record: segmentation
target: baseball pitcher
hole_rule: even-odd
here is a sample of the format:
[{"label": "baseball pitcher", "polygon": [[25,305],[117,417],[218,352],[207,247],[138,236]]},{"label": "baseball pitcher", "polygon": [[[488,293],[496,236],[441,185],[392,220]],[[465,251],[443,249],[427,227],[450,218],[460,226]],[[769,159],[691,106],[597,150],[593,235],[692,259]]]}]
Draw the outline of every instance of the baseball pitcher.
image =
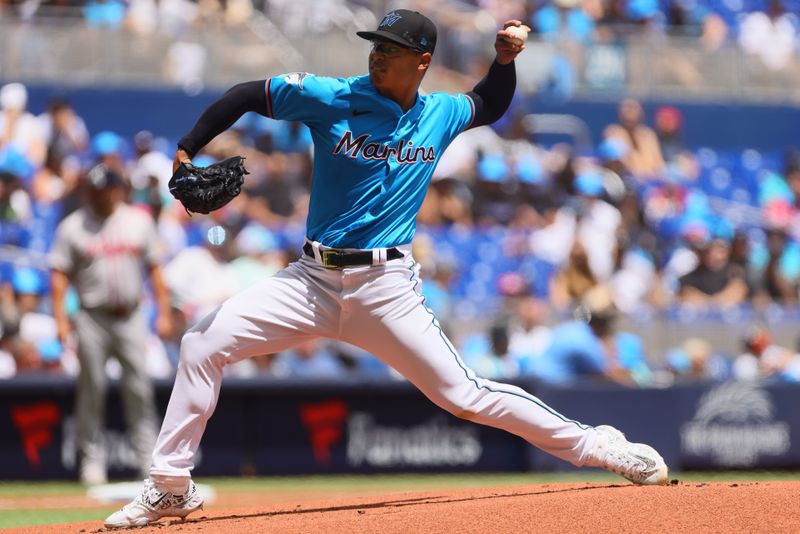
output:
[{"label": "baseball pitcher", "polygon": [[664,484],[667,480],[667,466],[654,448],[628,442],[620,431],[608,426],[592,427],[567,418],[520,388],[482,379],[464,364],[420,294],[419,266],[410,253],[416,218],[438,159],[456,136],[467,129],[496,122],[509,107],[516,84],[514,59],[523,50],[528,28],[512,19],[495,36],[496,58],[485,77],[468,94],[421,94],[417,91],[432,61],[438,33],[432,21],[419,13],[400,9],[387,13],[376,30],[357,34],[371,43],[368,75],[343,79],[326,78],[300,72],[236,85],[205,111],[191,131],[179,142],[174,169],[190,168],[192,156],[249,110],[274,119],[304,122],[311,130],[315,147],[313,180],[303,256],[278,274],[229,299],[187,332],[182,340],[181,360],[165,419],[154,450],[150,475],[139,497],[105,520],[108,527],[144,525],[166,516],[183,517],[202,506],[202,499],[190,477],[195,453],[218,398],[224,366],[255,355],[281,351],[321,335],[364,348],[396,369],[436,404],[460,418],[510,431],[545,451],[578,466],[594,466],[613,471],[638,484]]}]

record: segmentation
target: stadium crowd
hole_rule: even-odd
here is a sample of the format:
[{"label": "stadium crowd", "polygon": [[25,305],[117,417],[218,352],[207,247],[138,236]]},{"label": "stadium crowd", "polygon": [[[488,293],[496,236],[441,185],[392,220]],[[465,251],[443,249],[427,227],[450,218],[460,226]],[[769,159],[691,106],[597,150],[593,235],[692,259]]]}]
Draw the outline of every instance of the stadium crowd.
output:
[{"label": "stadium crowd", "polygon": [[[425,269],[427,301],[456,342],[466,361],[485,377],[507,379],[529,376],[556,383],[592,376],[636,386],[663,385],[685,379],[749,379],[800,380],[799,347],[777,346],[768,328],[749,317],[789,317],[797,311],[800,285],[800,159],[796,155],[747,149],[739,151],[689,150],[682,141],[683,117],[680,109],[663,105],[649,118],[637,100],[621,101],[617,119],[588,154],[567,143],[543,144],[531,134],[524,106],[517,106],[500,124],[463,133],[443,156],[419,216],[415,254]],[[152,376],[168,377],[174,369],[181,332],[237,290],[279,270],[296,257],[302,242],[312,160],[307,128],[248,116],[212,143],[196,161],[200,165],[235,154],[247,155],[248,178],[243,195],[210,217],[189,217],[167,192],[174,142],[146,130],[127,140],[110,131],[89,132],[79,113],[63,98],[53,98],[46,109],[28,110],[25,86],[11,82],[0,89],[0,322],[0,377],[29,372],[77,373],[74,347],[58,341],[52,310],[48,259],[57,223],[83,203],[86,170],[99,160],[126,177],[128,203],[150,214],[157,223],[165,276],[172,297],[174,332],[167,340],[159,338],[152,323],[147,360]],[[519,18],[528,22],[540,40],[556,44],[565,61],[554,61],[545,93],[568,97],[587,45],[609,43],[631,36],[679,35],[695,39],[707,54],[733,41],[767,72],[797,72],[800,0],[687,1],[683,0],[574,0],[534,1],[458,0],[499,20]],[[182,66],[202,65],[203,49],[183,37],[193,28],[242,25],[254,10],[262,11],[289,33],[306,31],[300,25],[331,21],[341,5],[383,13],[392,3],[370,1],[132,0],[0,1],[24,20],[41,14],[83,17],[88,28],[139,33],[165,32],[186,45],[173,51]],[[265,355],[229,368],[232,375],[290,377],[394,376],[383,364],[352,347],[317,341],[278,355]],[[619,325],[651,317],[744,318],[753,325],[742,335],[740,352],[723,354],[700,336],[675,340],[675,346],[653,355],[642,338]],[[481,45],[469,18],[449,0],[406,2],[438,19],[443,37],[437,57],[455,70],[469,70],[462,58],[476,56]],[[698,72],[683,56],[674,61],[688,87]],[[202,67],[174,71],[175,80],[202,79]],[[65,304],[72,315],[80,308],[73,291]],[[154,311],[152,292],[146,292],[145,306]],[[121,369],[111,360],[108,372],[117,377]],[[478,331],[462,333],[461,325],[479,325]]]},{"label": "stadium crowd", "polygon": [[[672,107],[659,107],[650,125],[639,102],[630,99],[620,102],[618,122],[608,125],[593,152],[580,155],[567,143],[534,143],[519,109],[494,128],[482,127],[461,134],[441,159],[418,220],[415,255],[423,267],[427,302],[453,337],[467,363],[485,377],[507,379],[529,376],[560,384],[591,376],[634,386],[666,385],[680,379],[743,379],[800,380],[800,360],[795,347],[777,346],[766,326],[755,323],[743,334],[740,354],[721,354],[704,338],[678,339],[664,354],[651,354],[640,336],[619,328],[620,319],[678,312],[725,318],[733,309],[749,314],[789,312],[797,307],[800,278],[800,161],[791,154],[771,154],[750,150],[728,154],[705,148],[693,151],[682,145],[682,111]],[[0,320],[0,377],[33,372],[77,374],[74,346],[59,341],[52,308],[48,259],[57,223],[83,203],[87,169],[99,161],[125,176],[127,202],[156,220],[164,277],[171,294],[174,332],[164,340],[156,335],[152,290],[144,293],[151,324],[146,358],[151,376],[169,377],[175,368],[181,332],[238,290],[278,271],[298,255],[303,237],[312,161],[310,134],[304,126],[247,115],[211,143],[194,161],[200,166],[238,153],[247,157],[248,176],[242,196],[210,216],[190,216],[167,192],[174,142],[143,130],[130,140],[109,131],[89,132],[79,113],[63,98],[53,98],[46,109],[28,110],[26,86],[12,82],[0,88]],[[227,368],[230,375],[317,378],[395,376],[385,365],[354,347],[319,340],[277,355],[265,355]],[[64,303],[70,315],[80,308],[74,291]],[[108,374],[119,377],[120,367],[110,360]],[[462,324],[480,325],[467,333],[458,331]]]},{"label": "stadium crowd", "polygon": [[[686,0],[409,0],[404,6],[432,13],[445,29],[455,29],[472,10],[479,10],[498,20],[517,19],[530,22],[534,31],[551,39],[563,30],[576,40],[583,41],[606,38],[609,32],[634,32],[644,29],[699,36],[714,26],[725,28],[725,33],[754,35],[769,24],[785,37],[790,31],[787,25],[796,26],[799,2],[795,0],[742,0],[738,1],[712,0],[701,2]],[[309,6],[317,8],[312,18],[314,23],[330,23],[338,10],[348,12],[361,7],[380,15],[398,5],[390,0],[263,0],[158,0],[48,0],[40,2],[25,0],[3,0],[0,5],[16,8],[19,15],[29,20],[37,16],[81,16],[89,26],[116,30],[125,29],[143,33],[180,30],[183,26],[221,23],[234,26],[243,23],[254,10],[260,10],[282,24],[300,13],[309,14]]]},{"label": "stadium crowd", "polygon": [[[1,0],[0,17],[15,17],[24,22],[55,17],[81,20],[89,31],[123,31],[144,38],[158,33],[174,39],[165,56],[164,78],[167,83],[186,84],[187,77],[199,83],[214,51],[207,49],[199,35],[210,29],[227,29],[236,35],[257,14],[263,14],[290,42],[337,27],[346,27],[357,14],[367,11],[376,17],[394,7],[407,7],[428,13],[439,22],[441,36],[436,63],[458,73],[470,74],[474,58],[483,55],[486,31],[492,32],[499,20],[522,19],[533,29],[532,38],[549,46],[547,90],[562,98],[570,97],[579,78],[599,87],[615,81],[613,56],[631,39],[648,42],[660,52],[659,66],[687,90],[701,86],[707,76],[729,79],[721,70],[734,70],[729,62],[747,58],[746,65],[737,65],[744,75],[769,86],[790,84],[800,79],[800,65],[796,53],[800,31],[800,0],[711,0],[707,1],[673,0],[412,0],[403,3],[383,0],[121,0]],[[662,37],[684,38],[689,46],[671,47]],[[728,57],[731,45],[744,56]]]}]

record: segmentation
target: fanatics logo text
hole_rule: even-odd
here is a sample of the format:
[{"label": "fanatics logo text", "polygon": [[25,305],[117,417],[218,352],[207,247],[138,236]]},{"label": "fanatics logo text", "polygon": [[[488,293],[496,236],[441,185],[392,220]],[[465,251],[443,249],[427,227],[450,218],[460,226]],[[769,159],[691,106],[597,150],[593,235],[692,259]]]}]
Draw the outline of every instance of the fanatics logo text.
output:
[{"label": "fanatics logo text", "polygon": [[359,156],[366,160],[387,160],[392,157],[400,164],[425,163],[433,163],[435,159],[435,147],[414,147],[412,141],[400,140],[396,146],[371,142],[367,142],[371,135],[366,133],[353,139],[353,132],[348,130],[342,135],[333,151],[333,155],[345,154],[353,160]]}]

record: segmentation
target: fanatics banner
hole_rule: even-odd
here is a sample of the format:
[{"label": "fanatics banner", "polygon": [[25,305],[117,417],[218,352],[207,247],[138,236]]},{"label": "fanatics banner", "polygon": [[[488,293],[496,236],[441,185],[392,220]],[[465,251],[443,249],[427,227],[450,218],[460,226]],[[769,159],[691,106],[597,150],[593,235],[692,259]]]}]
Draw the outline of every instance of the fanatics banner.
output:
[{"label": "fanatics banner", "polygon": [[[439,409],[406,382],[344,382],[336,383],[225,379],[216,412],[209,423],[197,458],[196,476],[216,476],[391,472],[507,472],[572,470],[573,466],[535,449],[516,436],[461,420]],[[800,468],[800,385],[734,382],[677,386],[669,389],[641,390],[603,384],[556,387],[516,381],[565,416],[591,425],[610,424],[625,432],[630,440],[648,443],[657,448],[672,470]],[[0,382],[0,480],[77,479],[79,463],[73,408],[75,385],[72,379],[28,376]],[[106,409],[106,448],[110,479],[133,478],[136,473],[136,457],[124,430],[123,412],[116,384],[111,385]],[[159,412],[164,413],[171,389],[171,381],[156,383]]]}]

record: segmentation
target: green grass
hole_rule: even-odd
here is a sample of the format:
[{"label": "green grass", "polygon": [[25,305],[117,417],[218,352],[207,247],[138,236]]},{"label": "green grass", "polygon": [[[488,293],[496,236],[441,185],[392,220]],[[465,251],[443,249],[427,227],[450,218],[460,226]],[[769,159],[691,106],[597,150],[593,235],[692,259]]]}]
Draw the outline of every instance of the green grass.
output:
[{"label": "green grass", "polygon": [[[620,482],[618,477],[597,471],[582,471],[570,473],[457,474],[425,475],[408,474],[398,475],[326,475],[277,477],[197,478],[198,482],[210,485],[218,492],[233,491],[260,492],[307,491],[357,491],[361,490],[422,491],[440,488],[456,488],[572,482]],[[4,504],[0,510],[0,528],[86,521],[100,521],[119,506],[101,505],[91,508],[63,509],[10,509],[14,498],[77,496],[85,495],[85,488],[74,482],[15,482],[0,482],[0,504]],[[800,480],[800,472],[777,471],[773,472],[695,472],[677,473],[671,476],[685,482],[795,480]]]},{"label": "green grass", "polygon": [[101,509],[49,510],[33,510],[29,509],[21,510],[6,510],[0,511],[0,529],[39,525],[43,525],[80,522],[89,521],[103,521],[109,514],[118,508],[110,508],[106,507]]}]

